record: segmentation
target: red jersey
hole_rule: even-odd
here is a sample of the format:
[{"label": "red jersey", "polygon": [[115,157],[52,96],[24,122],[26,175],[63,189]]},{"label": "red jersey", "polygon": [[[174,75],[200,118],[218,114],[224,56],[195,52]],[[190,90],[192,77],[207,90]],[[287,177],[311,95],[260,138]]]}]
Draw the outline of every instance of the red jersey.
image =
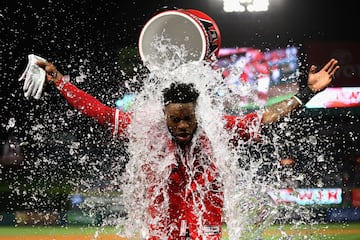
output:
[{"label": "red jersey", "polygon": [[[153,164],[148,161],[141,168],[147,177],[143,180],[146,188],[147,213],[148,234],[147,239],[187,239],[197,239],[220,240],[222,232],[223,198],[223,188],[212,150],[211,143],[204,132],[198,129],[194,137],[192,146],[181,150],[171,138],[169,133],[164,133],[156,137],[156,141],[164,140],[163,145],[158,150],[162,151],[155,154],[157,162]],[[68,82],[61,80],[55,84],[69,104],[85,115],[96,119],[98,123],[104,126],[110,126],[114,136],[127,137],[127,129],[131,122],[131,113],[127,113],[115,108],[107,107],[95,98]],[[248,138],[256,136],[259,131],[259,116],[255,112],[244,117],[224,116],[225,128],[234,132],[235,137],[229,141],[236,145],[239,138]],[[163,159],[170,156],[173,160],[170,164],[162,166]],[[158,170],[160,165],[164,170]]]}]

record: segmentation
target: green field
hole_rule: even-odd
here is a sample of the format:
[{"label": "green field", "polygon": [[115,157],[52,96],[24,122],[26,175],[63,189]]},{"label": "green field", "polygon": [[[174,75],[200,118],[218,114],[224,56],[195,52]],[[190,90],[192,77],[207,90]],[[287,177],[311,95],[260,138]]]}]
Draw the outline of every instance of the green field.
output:
[{"label": "green field", "polygon": [[[99,228],[95,227],[66,226],[62,227],[57,227],[53,226],[43,227],[36,226],[30,227],[18,226],[20,227],[4,227],[0,227],[0,239],[4,240],[31,239],[50,239],[54,240],[61,239],[72,239],[76,240],[83,239],[105,239],[122,239],[116,236],[116,229],[112,227]],[[285,238],[281,238],[281,232],[278,225],[274,225],[267,229],[262,236],[264,240],[273,239],[319,239],[348,240],[360,240],[360,223],[347,223],[345,224],[331,224],[311,226],[306,225],[298,227],[294,230],[294,226],[286,225],[283,229],[287,236]],[[224,240],[228,239],[225,225],[223,237]],[[245,237],[244,239],[250,239]]]}]

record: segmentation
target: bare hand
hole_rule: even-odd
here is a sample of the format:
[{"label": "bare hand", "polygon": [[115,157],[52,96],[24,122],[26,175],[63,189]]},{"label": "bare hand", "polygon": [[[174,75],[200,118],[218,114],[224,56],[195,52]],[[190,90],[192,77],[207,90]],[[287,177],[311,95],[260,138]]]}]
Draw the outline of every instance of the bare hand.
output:
[{"label": "bare hand", "polygon": [[49,82],[54,82],[54,83],[60,80],[63,76],[56,68],[53,64],[46,61],[37,61],[36,64],[45,70],[46,74],[46,80]]},{"label": "bare hand", "polygon": [[309,88],[314,92],[318,92],[322,90],[328,86],[335,77],[335,73],[341,68],[337,65],[338,61],[334,59],[331,59],[320,71],[316,72],[316,66],[312,65],[309,71],[308,77],[308,81],[307,83]]}]

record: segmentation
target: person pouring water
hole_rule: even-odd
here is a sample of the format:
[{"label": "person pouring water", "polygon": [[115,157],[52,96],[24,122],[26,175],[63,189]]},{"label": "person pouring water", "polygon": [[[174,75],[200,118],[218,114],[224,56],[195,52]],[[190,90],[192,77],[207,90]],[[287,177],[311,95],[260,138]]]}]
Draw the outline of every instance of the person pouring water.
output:
[{"label": "person pouring water", "polygon": [[[151,161],[146,161],[137,169],[146,175],[142,183],[146,190],[144,196],[147,208],[144,214],[147,225],[147,230],[143,237],[150,240],[155,239],[221,239],[224,207],[224,188],[214,156],[212,143],[198,120],[197,115],[198,100],[201,95],[198,89],[193,84],[174,81],[162,90],[163,121],[155,122],[146,136],[137,136],[141,138],[146,138],[147,145],[138,151],[143,151],[145,157],[151,158]],[[128,132],[134,121],[132,112],[127,112],[107,106],[94,97],[77,87],[50,62],[43,59],[37,59],[32,62],[45,72],[40,76],[37,71],[33,71],[33,77],[27,76],[27,96],[39,96],[37,89],[28,90],[34,80],[34,76],[43,77],[49,84],[54,84],[66,101],[85,116],[95,119],[102,126],[110,127],[114,136],[118,136],[125,141],[136,141],[136,136],[129,137]],[[254,136],[262,129],[253,129],[254,123],[259,121],[260,125],[272,123],[302,107],[317,93],[323,90],[330,84],[336,73],[340,68],[336,59],[331,59],[318,71],[313,64],[307,73],[299,77],[306,78],[307,86],[299,90],[299,92],[290,98],[270,106],[260,112],[255,112],[242,116],[223,116],[224,124],[224,129],[235,132],[237,138],[229,140],[230,144],[237,144],[237,140]],[[145,118],[139,120],[147,122]]]}]

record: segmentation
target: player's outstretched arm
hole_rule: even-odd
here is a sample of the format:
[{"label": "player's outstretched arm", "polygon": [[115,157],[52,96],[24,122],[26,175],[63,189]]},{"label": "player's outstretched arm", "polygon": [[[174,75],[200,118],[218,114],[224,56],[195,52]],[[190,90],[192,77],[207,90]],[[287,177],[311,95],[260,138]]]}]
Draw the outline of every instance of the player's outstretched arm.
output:
[{"label": "player's outstretched arm", "polygon": [[309,71],[307,81],[307,86],[299,91],[299,92],[292,97],[288,99],[272,105],[265,109],[263,113],[262,119],[262,123],[271,123],[275,122],[286,115],[304,105],[316,94],[321,91],[325,89],[331,82],[334,78],[336,73],[339,69],[338,61],[334,59],[330,59],[324,67],[317,72],[316,71],[316,66],[312,65]]}]

